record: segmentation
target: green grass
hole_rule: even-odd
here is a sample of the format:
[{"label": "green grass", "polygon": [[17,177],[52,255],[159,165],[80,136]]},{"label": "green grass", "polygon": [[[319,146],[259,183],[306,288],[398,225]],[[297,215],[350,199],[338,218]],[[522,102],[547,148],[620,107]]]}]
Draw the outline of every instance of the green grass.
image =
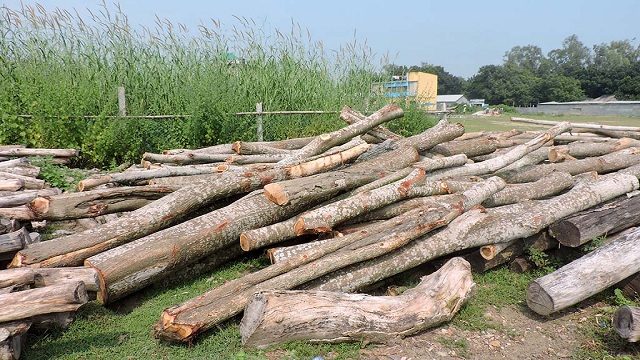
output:
[{"label": "green grass", "polygon": [[640,126],[640,117],[602,116],[568,115],[559,116],[538,114],[524,114],[511,113],[498,116],[489,117],[473,116],[469,115],[452,117],[449,121],[461,123],[465,126],[465,132],[492,131],[505,131],[513,129],[518,129],[523,131],[530,130],[540,130],[548,128],[549,126],[510,121],[510,116],[518,117],[558,121],[566,121],[580,123],[595,123],[609,125],[632,126]]}]

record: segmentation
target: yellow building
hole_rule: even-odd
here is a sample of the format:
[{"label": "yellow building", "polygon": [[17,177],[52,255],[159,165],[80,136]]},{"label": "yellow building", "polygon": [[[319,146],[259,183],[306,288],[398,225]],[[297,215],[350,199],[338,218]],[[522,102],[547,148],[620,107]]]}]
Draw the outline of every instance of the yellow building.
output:
[{"label": "yellow building", "polygon": [[394,100],[398,98],[404,98],[409,103],[414,103],[428,111],[436,111],[437,87],[437,75],[423,72],[409,72],[405,75],[399,76],[394,76],[393,81],[381,83],[376,83],[372,84],[372,92],[384,95]]}]

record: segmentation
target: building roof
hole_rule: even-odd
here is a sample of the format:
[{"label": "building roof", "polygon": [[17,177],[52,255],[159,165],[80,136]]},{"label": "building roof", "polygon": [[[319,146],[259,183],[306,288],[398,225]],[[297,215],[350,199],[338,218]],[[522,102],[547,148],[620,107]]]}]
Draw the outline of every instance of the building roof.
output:
[{"label": "building roof", "polygon": [[459,95],[437,95],[437,102],[442,102],[446,103],[451,102],[456,102],[462,98],[463,97],[465,97],[461,94],[457,94]]}]

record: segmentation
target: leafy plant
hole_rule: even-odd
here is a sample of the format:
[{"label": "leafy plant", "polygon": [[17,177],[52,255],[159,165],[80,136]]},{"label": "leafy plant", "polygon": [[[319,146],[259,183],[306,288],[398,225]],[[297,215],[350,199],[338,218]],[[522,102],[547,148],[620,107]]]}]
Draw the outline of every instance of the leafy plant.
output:
[{"label": "leafy plant", "polygon": [[40,173],[38,177],[55,187],[68,191],[75,189],[78,182],[86,178],[86,174],[82,171],[78,169],[73,169],[63,165],[55,163],[51,157],[36,157],[29,161],[34,165],[40,167]]}]

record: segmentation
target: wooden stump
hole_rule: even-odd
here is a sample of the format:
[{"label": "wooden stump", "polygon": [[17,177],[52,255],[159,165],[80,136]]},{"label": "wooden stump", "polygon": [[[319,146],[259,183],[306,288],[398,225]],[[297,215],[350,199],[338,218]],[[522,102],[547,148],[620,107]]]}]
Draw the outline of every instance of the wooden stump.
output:
[{"label": "wooden stump", "polygon": [[640,338],[640,307],[622,306],[614,314],[613,326],[617,333],[624,339],[626,339],[630,342],[637,342]]}]

